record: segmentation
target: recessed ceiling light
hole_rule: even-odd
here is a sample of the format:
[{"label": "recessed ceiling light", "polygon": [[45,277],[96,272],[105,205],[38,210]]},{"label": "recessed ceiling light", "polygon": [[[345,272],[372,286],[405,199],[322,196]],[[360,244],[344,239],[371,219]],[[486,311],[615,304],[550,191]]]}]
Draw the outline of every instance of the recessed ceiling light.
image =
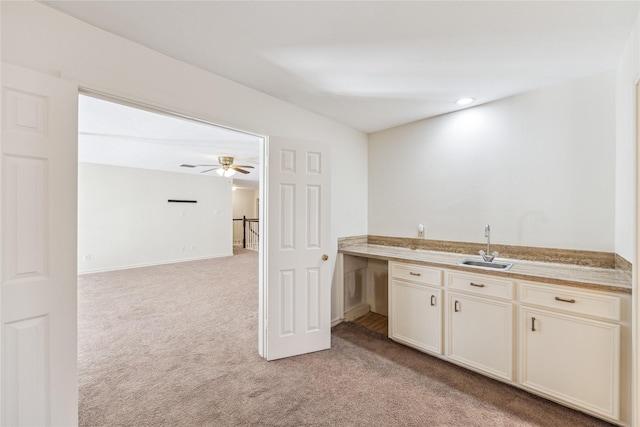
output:
[{"label": "recessed ceiling light", "polygon": [[468,105],[474,102],[475,100],[474,98],[466,97],[467,98],[462,98],[456,101],[456,104],[462,106]]}]

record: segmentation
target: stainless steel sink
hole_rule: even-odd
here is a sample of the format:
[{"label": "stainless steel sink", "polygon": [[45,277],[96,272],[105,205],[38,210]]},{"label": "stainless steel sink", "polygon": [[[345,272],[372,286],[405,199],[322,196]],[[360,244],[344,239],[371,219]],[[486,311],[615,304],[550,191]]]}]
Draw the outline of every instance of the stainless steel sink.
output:
[{"label": "stainless steel sink", "polygon": [[510,269],[513,265],[513,263],[499,261],[487,262],[483,260],[469,258],[461,261],[456,265],[466,266],[481,269],[506,271]]}]

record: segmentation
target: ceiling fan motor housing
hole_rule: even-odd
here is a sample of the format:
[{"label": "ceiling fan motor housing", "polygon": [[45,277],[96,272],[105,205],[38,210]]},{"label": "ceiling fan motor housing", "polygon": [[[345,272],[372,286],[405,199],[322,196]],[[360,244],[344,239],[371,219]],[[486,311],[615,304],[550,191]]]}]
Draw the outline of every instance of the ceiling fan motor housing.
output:
[{"label": "ceiling fan motor housing", "polygon": [[234,158],[229,156],[219,156],[218,159],[219,163],[224,167],[225,166],[227,167],[233,164]]}]

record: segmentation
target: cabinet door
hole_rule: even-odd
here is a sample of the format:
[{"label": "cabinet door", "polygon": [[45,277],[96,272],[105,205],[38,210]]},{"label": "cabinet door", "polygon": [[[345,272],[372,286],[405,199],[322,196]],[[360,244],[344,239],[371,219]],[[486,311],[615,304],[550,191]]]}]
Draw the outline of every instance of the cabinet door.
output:
[{"label": "cabinet door", "polygon": [[523,386],[611,418],[619,419],[620,326],[615,324],[525,307],[521,307],[520,354],[520,381]]},{"label": "cabinet door", "polygon": [[442,290],[421,285],[409,283],[397,280],[392,280],[390,294],[389,336],[393,339],[421,350],[441,354],[442,346],[441,330],[442,324]]},{"label": "cabinet door", "polygon": [[451,359],[469,367],[503,379],[512,380],[513,376],[513,307],[511,303],[456,293],[449,293],[447,303],[447,355]]}]

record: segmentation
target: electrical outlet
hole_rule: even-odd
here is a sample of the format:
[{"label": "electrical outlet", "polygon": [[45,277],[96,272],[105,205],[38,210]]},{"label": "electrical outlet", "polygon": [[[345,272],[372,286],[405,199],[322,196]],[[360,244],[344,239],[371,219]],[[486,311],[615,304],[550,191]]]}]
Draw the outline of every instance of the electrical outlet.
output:
[{"label": "electrical outlet", "polygon": [[418,224],[417,230],[418,234],[418,237],[424,237],[425,233],[425,228],[423,224]]}]

